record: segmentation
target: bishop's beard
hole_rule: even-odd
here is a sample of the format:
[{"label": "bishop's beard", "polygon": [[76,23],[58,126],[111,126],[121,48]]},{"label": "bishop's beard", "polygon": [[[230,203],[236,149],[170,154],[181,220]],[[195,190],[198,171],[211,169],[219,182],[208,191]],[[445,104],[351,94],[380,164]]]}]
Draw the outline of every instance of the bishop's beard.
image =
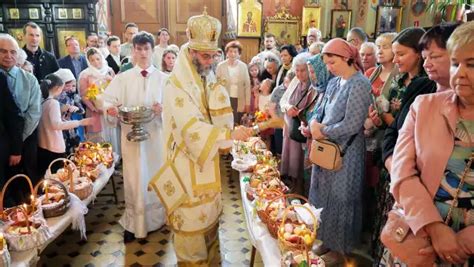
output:
[{"label": "bishop's beard", "polygon": [[197,71],[199,75],[204,76],[205,76],[209,75],[212,69],[212,65],[210,66],[205,66],[200,63],[196,57],[193,57],[192,62],[194,66],[195,66]]}]

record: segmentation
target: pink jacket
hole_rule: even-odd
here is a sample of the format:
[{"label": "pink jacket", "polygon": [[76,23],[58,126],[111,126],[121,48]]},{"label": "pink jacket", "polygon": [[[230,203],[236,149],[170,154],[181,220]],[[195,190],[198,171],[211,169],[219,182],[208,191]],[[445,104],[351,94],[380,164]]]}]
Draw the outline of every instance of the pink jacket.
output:
[{"label": "pink jacket", "polygon": [[425,226],[434,222],[443,222],[442,218],[434,204],[434,197],[440,185],[446,166],[454,147],[454,135],[459,114],[457,105],[458,99],[453,90],[438,93],[419,96],[412,105],[403,126],[400,130],[393,156],[391,176],[391,191],[396,201],[404,209],[407,222],[415,234]]}]

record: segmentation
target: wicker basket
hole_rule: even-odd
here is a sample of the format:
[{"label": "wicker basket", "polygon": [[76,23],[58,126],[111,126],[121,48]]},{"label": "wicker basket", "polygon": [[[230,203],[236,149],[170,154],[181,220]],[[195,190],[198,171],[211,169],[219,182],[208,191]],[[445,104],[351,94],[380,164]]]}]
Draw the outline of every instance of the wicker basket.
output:
[{"label": "wicker basket", "polygon": [[113,166],[114,160],[113,151],[113,147],[111,143],[107,142],[104,142],[100,143],[100,149],[101,151],[99,153],[101,157],[102,163],[107,167],[105,168],[110,168]]},{"label": "wicker basket", "polygon": [[38,196],[38,191],[40,186],[45,184],[45,182],[56,185],[64,192],[64,199],[62,199],[58,202],[54,202],[50,204],[43,204],[44,195],[39,198],[43,212],[44,218],[48,218],[60,216],[66,213],[70,206],[70,198],[69,193],[64,184],[56,180],[52,179],[44,179],[39,182],[35,187],[35,191]]},{"label": "wicker basket", "polygon": [[[31,249],[39,246],[45,243],[49,239],[51,235],[44,219],[41,205],[38,205],[38,200],[33,186],[29,177],[23,174],[18,174],[9,179],[2,189],[0,200],[0,208],[2,219],[7,222],[3,226],[4,237],[8,242],[10,250],[17,251],[22,251]],[[22,206],[18,206],[5,210],[3,208],[3,203],[6,190],[10,183],[17,178],[25,178],[29,185],[32,196],[30,205],[24,204]],[[13,230],[24,224],[29,229],[34,227],[33,231],[27,233],[23,233],[12,231]],[[23,220],[18,215],[22,214]]]},{"label": "wicker basket", "polygon": [[56,179],[61,177],[51,175],[52,178],[57,180],[61,180],[61,181],[70,193],[74,193],[79,199],[84,200],[92,194],[93,190],[93,182],[88,177],[80,176],[75,164],[71,160],[63,158],[59,158],[51,162],[47,171],[47,175],[51,173],[51,168],[54,163],[62,160],[65,164],[64,169],[68,169],[66,172],[68,176],[66,180]]},{"label": "wicker basket", "polygon": [[276,190],[267,190],[265,191],[266,195],[265,197],[261,194],[257,193],[257,196],[259,203],[256,208],[257,214],[261,221],[266,224],[268,217],[268,213],[267,215],[265,211],[269,201],[274,198],[278,196],[283,195],[283,192]]},{"label": "wicker basket", "polygon": [[[74,176],[78,177],[80,174],[74,162],[71,160],[67,158],[57,158],[50,163],[44,177],[46,179],[51,179],[58,180],[62,182],[66,181],[67,180],[71,178],[66,175],[66,166],[70,164],[72,166],[73,170],[73,176]],[[59,169],[56,173],[52,174],[52,168],[57,162],[62,162],[63,164],[63,168]]]},{"label": "wicker basket", "polygon": [[273,202],[280,200],[283,200],[283,204],[284,204],[283,208],[287,208],[286,207],[292,204],[290,203],[289,202],[290,198],[293,199],[298,199],[302,200],[306,203],[309,203],[308,199],[305,197],[301,195],[295,194],[286,194],[277,197],[271,200],[268,204],[265,210],[265,212],[267,215],[267,222],[266,222],[268,230],[272,237],[277,238],[278,238],[278,231],[281,225],[282,219],[275,218],[270,215],[271,211],[269,208]]},{"label": "wicker basket", "polygon": [[[2,221],[7,222],[11,222],[16,220],[17,208],[19,207],[23,209],[26,209],[28,216],[34,217],[43,218],[41,207],[39,204],[35,191],[30,178],[23,174],[19,174],[10,178],[5,184],[2,189],[0,197],[0,211],[1,215],[0,216]],[[17,178],[23,178],[27,180],[30,189],[31,195],[31,201],[29,205],[25,204],[21,207],[20,206],[4,209],[3,203],[6,191],[10,183]]]},{"label": "wicker basket", "polygon": [[0,250],[0,266],[4,267],[8,267],[11,266],[11,257],[7,247],[7,244],[5,239],[4,239],[0,242],[3,242],[3,246]]},{"label": "wicker basket", "polygon": [[42,246],[45,243],[51,238],[51,234],[44,218],[36,218],[32,217],[28,219],[30,227],[31,231],[26,233],[21,233],[14,230],[21,226],[24,228],[25,222],[11,222],[7,224],[3,227],[4,235],[8,243],[9,249],[12,251],[23,251],[28,250]]},{"label": "wicker basket", "polygon": [[[280,226],[278,230],[278,243],[281,251],[283,252],[290,251],[302,253],[309,251],[312,247],[314,242],[316,239],[317,223],[317,219],[309,208],[303,205],[296,204],[298,205],[291,205],[286,208],[283,212],[283,217]],[[293,243],[288,241],[284,238],[285,229],[285,224],[287,220],[287,216],[289,211],[295,207],[301,207],[307,210],[312,217],[313,221],[312,229],[308,228],[312,231],[311,234],[312,242],[309,244],[304,242],[303,238],[298,238],[298,242]],[[300,223],[300,225],[302,224],[304,223]]]}]

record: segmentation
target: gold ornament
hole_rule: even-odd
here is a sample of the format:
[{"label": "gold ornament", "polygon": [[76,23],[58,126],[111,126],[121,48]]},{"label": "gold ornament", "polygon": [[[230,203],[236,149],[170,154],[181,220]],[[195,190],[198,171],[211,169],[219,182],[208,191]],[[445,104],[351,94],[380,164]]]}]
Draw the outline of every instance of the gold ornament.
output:
[{"label": "gold ornament", "polygon": [[216,51],[219,49],[218,42],[221,30],[221,22],[217,19],[207,14],[207,7],[204,7],[203,15],[192,16],[194,17],[189,18],[187,25],[189,32],[189,43],[188,47],[200,51]]}]

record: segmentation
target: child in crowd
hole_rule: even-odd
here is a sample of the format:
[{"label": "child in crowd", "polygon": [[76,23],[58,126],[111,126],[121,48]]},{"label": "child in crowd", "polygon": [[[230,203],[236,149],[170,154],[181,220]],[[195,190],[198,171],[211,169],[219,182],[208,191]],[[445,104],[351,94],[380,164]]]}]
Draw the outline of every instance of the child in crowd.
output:
[{"label": "child in crowd", "polygon": [[[85,114],[85,110],[81,102],[81,99],[79,95],[76,90],[76,80],[73,74],[70,69],[61,68],[53,74],[58,76],[64,82],[64,86],[63,90],[58,99],[61,105],[61,110],[64,120],[81,120]],[[81,142],[85,141],[85,132],[84,127],[80,126],[72,129],[65,130],[63,133],[66,144],[66,153],[69,154],[74,152],[74,148]]]},{"label": "child in crowd", "polygon": [[63,91],[64,83],[61,78],[54,74],[50,74],[42,81],[40,87],[43,98],[42,107],[42,113],[38,128],[39,141],[38,142],[38,168],[40,174],[44,174],[51,162],[56,159],[61,157],[65,157],[66,147],[62,132],[64,130],[72,129],[81,126],[92,125],[92,119],[90,118],[77,121],[62,121],[61,116],[60,104],[57,99]]},{"label": "child in crowd", "polygon": [[[267,114],[268,117],[271,101],[271,94],[275,84],[273,80],[269,79],[266,79],[261,82],[258,98],[258,110]],[[271,142],[274,131],[274,129],[268,129],[261,132],[260,135],[262,139],[266,144],[268,149],[271,147]]]},{"label": "child in crowd", "polygon": [[259,79],[260,73],[260,69],[259,65],[255,63],[251,63],[248,67],[250,79],[251,87],[251,93],[250,108],[249,112],[253,114],[258,107],[258,97],[260,85],[260,81]]}]

